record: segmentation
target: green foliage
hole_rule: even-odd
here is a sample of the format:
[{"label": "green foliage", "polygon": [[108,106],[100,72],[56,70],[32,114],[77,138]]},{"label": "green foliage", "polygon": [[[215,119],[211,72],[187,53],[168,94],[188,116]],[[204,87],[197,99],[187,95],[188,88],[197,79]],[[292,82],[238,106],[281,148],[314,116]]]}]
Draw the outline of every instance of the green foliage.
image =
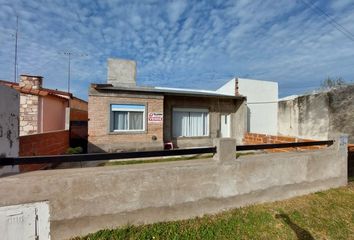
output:
[{"label": "green foliage", "polygon": [[233,210],[214,215],[208,215],[187,220],[160,223],[138,226],[128,226],[116,229],[104,230],[82,237],[73,238],[74,240],[149,239],[242,239],[342,239],[354,239],[354,184],[352,181],[347,187],[339,188],[308,195],[274,203],[261,204]]},{"label": "green foliage", "polygon": [[83,148],[82,147],[78,147],[72,148],[71,147],[67,149],[66,153],[69,154],[79,154],[83,152]]}]

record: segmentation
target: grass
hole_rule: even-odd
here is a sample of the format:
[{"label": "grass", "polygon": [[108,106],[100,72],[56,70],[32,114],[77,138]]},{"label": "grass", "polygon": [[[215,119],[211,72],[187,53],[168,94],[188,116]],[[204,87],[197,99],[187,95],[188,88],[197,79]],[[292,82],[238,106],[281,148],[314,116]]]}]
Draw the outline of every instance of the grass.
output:
[{"label": "grass", "polygon": [[[144,159],[135,159],[127,160],[113,161],[102,163],[98,166],[108,166],[127,165],[133,164],[152,163],[166,162],[179,161],[191,160],[204,159],[208,159],[213,157],[213,154],[196,154],[198,155],[188,156],[181,156],[164,158]],[[236,158],[237,158],[244,155],[250,155],[255,153],[253,152],[244,152],[242,153],[238,152],[237,154],[236,152]]]},{"label": "grass", "polygon": [[352,182],[346,187],[333,189],[287,200],[271,203],[255,205],[224,212],[216,215],[207,215],[203,217],[180,221],[167,222],[138,226],[127,226],[122,228],[102,230],[84,237],[73,238],[76,240],[131,239],[232,239],[299,239],[303,240],[320,239],[354,239],[354,182]]}]

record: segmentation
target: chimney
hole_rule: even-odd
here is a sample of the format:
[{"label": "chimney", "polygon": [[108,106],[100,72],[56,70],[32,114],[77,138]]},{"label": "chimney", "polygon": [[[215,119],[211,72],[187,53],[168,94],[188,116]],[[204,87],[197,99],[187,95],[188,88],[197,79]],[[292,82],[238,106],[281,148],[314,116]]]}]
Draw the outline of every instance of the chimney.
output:
[{"label": "chimney", "polygon": [[42,83],[43,77],[41,76],[22,75],[21,75],[20,74],[20,79],[19,86],[21,87],[35,89],[41,89],[42,87]]},{"label": "chimney", "polygon": [[107,78],[108,76],[107,82],[108,84],[112,84],[114,86],[123,86],[127,87],[136,86],[136,62],[131,60],[119,59],[113,58],[109,58],[108,61],[108,71]]}]

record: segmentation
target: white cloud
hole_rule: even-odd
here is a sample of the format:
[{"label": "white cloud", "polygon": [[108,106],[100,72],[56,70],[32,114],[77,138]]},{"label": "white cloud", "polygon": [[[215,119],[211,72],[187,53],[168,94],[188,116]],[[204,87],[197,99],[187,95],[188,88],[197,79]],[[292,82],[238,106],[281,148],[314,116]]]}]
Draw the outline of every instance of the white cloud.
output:
[{"label": "white cloud", "polygon": [[171,2],[169,2],[167,8],[167,12],[169,19],[173,24],[178,20],[185,10],[187,6],[187,2],[184,0],[175,0]]},{"label": "white cloud", "polygon": [[[77,54],[72,60],[72,85],[80,97],[87,97],[87,87],[90,82],[104,82],[106,78],[106,58],[111,57],[118,57],[134,59],[138,62],[138,80],[140,85],[160,85],[174,87],[195,87],[213,89],[235,75],[279,81],[282,95],[301,92],[304,87],[317,87],[320,81],[329,75],[339,76],[352,81],[354,58],[354,43],[337,30],[322,16],[310,9],[299,1],[273,1],[269,0],[247,1],[138,1],[92,1],[84,5],[78,1],[40,1],[0,0],[2,8],[0,15],[0,79],[13,79],[13,60],[15,20],[14,13],[18,13],[20,18],[19,51],[19,72],[45,76],[46,87],[66,89],[67,69],[67,59],[61,52],[70,51]],[[354,7],[350,1],[331,1],[330,3],[320,2],[316,5],[322,8],[348,29],[354,33],[354,23],[352,19]],[[87,53],[88,57],[80,57],[79,53]]]}]

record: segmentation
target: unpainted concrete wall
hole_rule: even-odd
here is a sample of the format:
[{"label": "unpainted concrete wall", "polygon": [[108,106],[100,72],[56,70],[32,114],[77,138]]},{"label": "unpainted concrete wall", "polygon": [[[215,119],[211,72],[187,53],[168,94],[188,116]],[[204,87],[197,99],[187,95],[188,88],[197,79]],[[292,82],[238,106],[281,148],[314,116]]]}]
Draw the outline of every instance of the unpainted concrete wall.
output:
[{"label": "unpainted concrete wall", "polygon": [[301,96],[291,100],[280,101],[278,104],[278,134],[288,136],[294,136],[302,138],[323,140],[331,138],[331,136],[341,133],[349,134],[349,142],[354,144],[354,85],[349,85],[351,86],[342,87],[326,92],[309,95]]},{"label": "unpainted concrete wall", "polygon": [[216,154],[214,160],[201,160],[92,168],[40,171],[3,178],[0,182],[0,192],[5,193],[0,199],[1,206],[48,200],[50,205],[51,239],[64,239],[78,235],[82,235],[105,228],[128,224],[140,224],[161,221],[183,219],[217,212],[227,209],[262,202],[279,200],[339,186],[347,185],[347,146],[344,141],[337,141],[335,146],[322,150],[294,153],[278,153],[243,156],[235,160],[235,139],[226,139],[224,142],[214,142],[220,152]]},{"label": "unpainted concrete wall", "polygon": [[[0,157],[18,157],[19,151],[19,112],[20,98],[19,94],[16,90],[6,86],[0,85]],[[0,167],[0,176],[9,173],[14,172],[18,172],[18,166],[7,166],[5,167]]]},{"label": "unpainted concrete wall", "polygon": [[107,83],[111,84],[115,86],[135,86],[136,84],[136,62],[131,60],[119,59],[113,58],[109,58],[108,60],[108,64]]}]

